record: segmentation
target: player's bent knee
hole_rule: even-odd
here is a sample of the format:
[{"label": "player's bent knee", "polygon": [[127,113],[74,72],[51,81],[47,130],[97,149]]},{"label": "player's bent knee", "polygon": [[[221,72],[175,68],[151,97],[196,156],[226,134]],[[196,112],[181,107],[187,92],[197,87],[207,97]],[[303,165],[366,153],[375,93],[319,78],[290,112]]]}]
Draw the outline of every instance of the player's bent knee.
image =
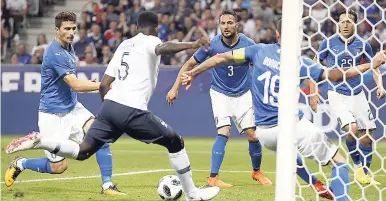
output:
[{"label": "player's bent knee", "polygon": [[354,135],[356,135],[358,132],[358,128],[356,123],[351,123],[347,125],[344,127],[345,132],[349,132]]},{"label": "player's bent knee", "polygon": [[66,170],[68,166],[68,161],[69,160],[65,159],[59,162],[54,162],[56,163],[52,162],[50,163],[52,174],[60,174],[66,171]]},{"label": "player's bent knee", "polygon": [[88,131],[95,119],[96,118],[92,117],[88,120],[87,120],[83,126],[83,130],[84,134],[87,134]]},{"label": "player's bent knee", "polygon": [[338,151],[332,159],[334,163],[347,163],[346,159],[345,159]]},{"label": "player's bent knee", "polygon": [[165,136],[158,140],[152,143],[157,144],[163,146],[167,148],[169,153],[176,153],[180,151],[184,148],[184,142],[183,138],[179,135],[177,133],[173,132],[166,136]]},{"label": "player's bent knee", "polygon": [[217,131],[218,134],[226,136],[229,138],[230,136],[230,128],[232,127],[228,126],[223,126],[225,127],[218,128]]},{"label": "player's bent knee", "polygon": [[248,141],[253,142],[259,141],[258,140],[258,139],[255,132],[255,129],[250,129],[252,128],[245,130],[244,133],[246,135],[248,139]]}]

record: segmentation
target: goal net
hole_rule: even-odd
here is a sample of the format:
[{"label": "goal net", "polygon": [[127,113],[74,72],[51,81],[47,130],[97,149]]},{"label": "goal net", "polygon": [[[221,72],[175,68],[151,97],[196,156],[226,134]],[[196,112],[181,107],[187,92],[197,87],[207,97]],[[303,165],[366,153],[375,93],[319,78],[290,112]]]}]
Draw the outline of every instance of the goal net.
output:
[{"label": "goal net", "polygon": [[[386,98],[380,98],[384,84],[381,83],[380,78],[386,79],[386,65],[379,67],[380,73],[371,69],[354,78],[345,79],[341,82],[325,81],[317,84],[317,91],[309,90],[309,82],[305,82],[302,88],[299,107],[304,113],[304,117],[310,120],[327,135],[330,141],[339,147],[339,152],[347,161],[350,177],[350,191],[347,196],[347,200],[356,200],[371,201],[386,200],[386,143],[385,139],[386,135]],[[347,67],[356,66],[369,62],[373,54],[386,49],[386,0],[344,0],[340,1],[330,0],[299,0],[302,5],[301,30],[302,38],[299,42],[301,55],[314,59],[329,68],[340,68],[343,72]],[[295,187],[295,198],[286,200],[322,200],[312,183],[308,184],[297,177]],[[331,186],[331,168],[303,158],[304,164],[318,180],[325,184],[328,190]],[[278,154],[280,150],[289,149],[290,142],[285,145],[278,143]],[[286,0],[283,0],[283,23],[285,23],[286,11]],[[282,43],[286,43],[285,38],[286,31],[283,25]],[[292,6],[289,11],[296,15],[293,9],[297,1],[291,1]],[[315,112],[310,105],[315,105],[316,100],[320,100]],[[282,63],[284,55],[293,53],[282,49]],[[284,75],[281,71],[281,91],[284,83],[283,79]],[[353,33],[350,32],[350,22],[353,26]],[[283,117],[283,110],[279,111],[279,116]],[[286,84],[296,84],[287,80]],[[297,170],[287,171],[287,175]],[[285,160],[278,155],[278,160]],[[287,139],[294,142],[294,138]],[[276,192],[276,199],[280,192]],[[291,188],[290,181],[287,186]],[[280,105],[284,110],[285,105]],[[280,166],[277,171],[279,176]],[[348,19],[343,17],[348,15]]]}]

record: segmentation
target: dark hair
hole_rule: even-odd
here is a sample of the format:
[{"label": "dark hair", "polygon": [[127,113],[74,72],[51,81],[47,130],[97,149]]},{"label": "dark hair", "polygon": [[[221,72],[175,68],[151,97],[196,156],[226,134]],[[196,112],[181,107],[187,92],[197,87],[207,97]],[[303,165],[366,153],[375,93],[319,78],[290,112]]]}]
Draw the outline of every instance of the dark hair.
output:
[{"label": "dark hair", "polygon": [[59,13],[58,13],[55,18],[55,27],[60,28],[62,24],[62,22],[69,21],[73,22],[75,23],[77,19],[76,14],[74,12],[68,11],[63,11]]},{"label": "dark hair", "polygon": [[137,20],[137,26],[140,28],[146,27],[150,27],[154,28],[158,26],[158,17],[156,13],[149,11],[144,11],[140,13]]},{"label": "dark hair", "polygon": [[279,19],[276,24],[276,29],[279,33],[280,34],[281,34],[282,22],[282,21],[283,20]]},{"label": "dark hair", "polygon": [[236,13],[232,10],[224,10],[219,17],[220,20],[221,16],[226,15],[230,15],[234,16],[234,17],[236,21],[237,22],[238,22],[238,18]]},{"label": "dark hair", "polygon": [[357,13],[352,9],[347,9],[349,10],[344,9],[339,13],[338,17],[338,21],[337,19],[338,22],[340,17],[342,14],[346,14],[351,15],[355,18],[353,20],[355,24],[357,21],[357,17],[358,19]]}]

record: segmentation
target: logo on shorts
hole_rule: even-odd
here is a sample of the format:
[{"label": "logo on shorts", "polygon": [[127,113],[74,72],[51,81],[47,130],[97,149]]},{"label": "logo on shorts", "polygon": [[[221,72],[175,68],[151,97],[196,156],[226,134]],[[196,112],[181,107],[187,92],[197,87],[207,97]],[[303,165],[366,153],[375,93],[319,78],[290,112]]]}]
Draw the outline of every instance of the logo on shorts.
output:
[{"label": "logo on shorts", "polygon": [[374,120],[374,117],[370,109],[368,111],[368,116],[369,120]]},{"label": "logo on shorts", "polygon": [[215,124],[216,126],[218,123],[218,117],[216,117],[214,118]]},{"label": "logo on shorts", "polygon": [[162,120],[160,120],[161,125],[163,125],[166,129],[168,127],[166,123]]}]

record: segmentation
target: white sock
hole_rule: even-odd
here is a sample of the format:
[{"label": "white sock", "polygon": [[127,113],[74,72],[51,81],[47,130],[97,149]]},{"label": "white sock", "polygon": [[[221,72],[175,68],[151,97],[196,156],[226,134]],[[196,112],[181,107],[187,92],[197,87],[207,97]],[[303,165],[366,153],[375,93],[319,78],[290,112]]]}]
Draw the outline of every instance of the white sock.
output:
[{"label": "white sock", "polygon": [[103,190],[105,190],[109,188],[109,187],[113,185],[112,182],[107,182],[102,185]]},{"label": "white sock", "polygon": [[197,189],[196,188],[192,179],[192,173],[190,167],[190,162],[187,154],[185,148],[180,151],[181,152],[173,153],[169,153],[169,157],[172,168],[176,171],[176,174],[180,180],[182,187],[183,190],[185,194],[189,194],[195,191]]},{"label": "white sock", "polygon": [[60,141],[52,139],[43,139],[45,138],[41,139],[40,144],[41,148],[42,148],[50,152],[56,151],[56,153],[54,154],[67,158],[76,159],[79,153],[79,144],[76,143],[76,142],[69,140]]},{"label": "white sock", "polygon": [[24,170],[22,163],[22,162],[27,159],[23,158],[21,159],[20,159],[16,162],[16,166],[22,171]]}]

